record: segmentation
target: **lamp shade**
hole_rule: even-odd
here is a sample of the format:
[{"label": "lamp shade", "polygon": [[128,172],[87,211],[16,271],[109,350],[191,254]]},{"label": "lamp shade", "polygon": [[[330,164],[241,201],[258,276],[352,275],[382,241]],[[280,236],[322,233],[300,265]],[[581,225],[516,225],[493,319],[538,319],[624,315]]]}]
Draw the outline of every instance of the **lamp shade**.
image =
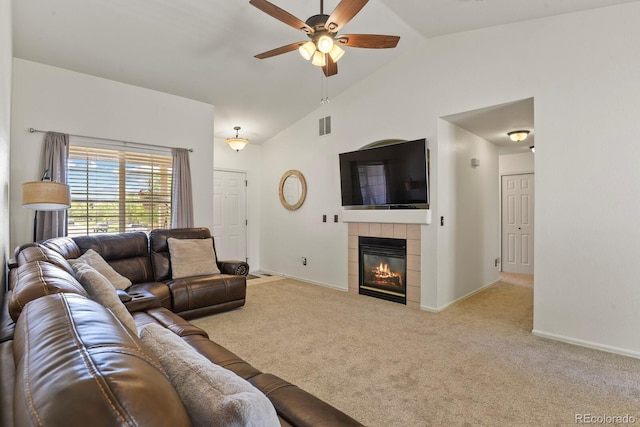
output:
[{"label": "lamp shade", "polygon": [[335,64],[344,54],[346,52],[336,44],[334,44],[330,52],[329,51],[329,55]]},{"label": "lamp shade", "polygon": [[312,64],[316,66],[323,67],[326,65],[326,59],[325,54],[320,52],[321,51],[316,51],[314,54],[312,61]]},{"label": "lamp shade", "polygon": [[23,183],[22,188],[22,206],[25,208],[43,211],[51,211],[68,209],[70,206],[70,190],[68,185],[59,182],[43,181],[36,181]]},{"label": "lamp shade", "polygon": [[318,38],[317,43],[317,48],[320,52],[325,54],[330,52],[334,44],[334,43],[333,39],[329,36],[327,35],[323,35]]},{"label": "lamp shade", "polygon": [[299,51],[302,57],[306,60],[310,60],[313,56],[316,51],[316,47],[314,43],[311,41],[306,42],[306,43],[299,47]]},{"label": "lamp shade", "polygon": [[249,142],[248,140],[244,138],[235,137],[233,138],[228,138],[226,141],[229,146],[233,149],[237,151],[239,151],[243,149]]}]

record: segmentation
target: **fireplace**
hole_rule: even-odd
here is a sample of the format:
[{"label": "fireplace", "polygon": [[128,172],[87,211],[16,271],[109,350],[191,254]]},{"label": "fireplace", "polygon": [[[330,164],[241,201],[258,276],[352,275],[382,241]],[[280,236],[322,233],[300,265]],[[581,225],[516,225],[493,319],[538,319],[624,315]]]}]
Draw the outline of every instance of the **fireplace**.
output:
[{"label": "fireplace", "polygon": [[369,237],[359,236],[358,240],[359,246],[359,294],[375,297],[399,303],[406,304],[406,276],[407,270],[406,259],[406,239]]}]

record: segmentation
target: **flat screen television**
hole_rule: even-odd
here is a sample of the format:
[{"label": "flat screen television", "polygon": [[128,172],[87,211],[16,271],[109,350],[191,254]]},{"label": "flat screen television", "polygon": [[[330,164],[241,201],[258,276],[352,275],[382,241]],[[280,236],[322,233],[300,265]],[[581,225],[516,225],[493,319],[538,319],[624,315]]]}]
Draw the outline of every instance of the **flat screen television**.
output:
[{"label": "flat screen television", "polygon": [[355,208],[360,207],[369,207],[393,209],[404,209],[421,208],[425,209],[429,207],[428,156],[428,150],[426,146],[426,139],[396,143],[339,154],[342,206]]}]

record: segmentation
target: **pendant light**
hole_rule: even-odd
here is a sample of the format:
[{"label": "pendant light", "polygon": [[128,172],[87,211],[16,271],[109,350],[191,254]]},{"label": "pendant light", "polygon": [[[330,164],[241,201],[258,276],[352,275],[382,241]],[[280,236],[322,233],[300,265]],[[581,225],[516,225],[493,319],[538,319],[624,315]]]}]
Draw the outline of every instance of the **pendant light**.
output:
[{"label": "pendant light", "polygon": [[232,138],[227,138],[226,142],[232,149],[238,152],[244,148],[249,142],[248,140],[244,138],[240,138],[238,135],[238,131],[242,128],[239,126],[237,126],[233,128],[236,132],[236,136]]}]

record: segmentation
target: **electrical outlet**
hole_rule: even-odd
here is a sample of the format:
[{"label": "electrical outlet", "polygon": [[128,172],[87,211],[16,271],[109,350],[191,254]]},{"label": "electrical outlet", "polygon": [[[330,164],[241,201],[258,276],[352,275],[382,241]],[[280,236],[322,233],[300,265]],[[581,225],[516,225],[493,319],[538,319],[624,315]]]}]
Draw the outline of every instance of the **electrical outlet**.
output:
[{"label": "electrical outlet", "polygon": [[304,266],[308,265],[307,264],[307,259],[306,257],[302,257],[301,259],[303,267]]},{"label": "electrical outlet", "polygon": [[334,223],[338,223],[338,216],[336,213],[334,216]]},{"label": "electrical outlet", "polygon": [[327,216],[325,213],[322,217],[322,222],[325,223],[327,222]]},{"label": "electrical outlet", "polygon": [[499,266],[501,259],[499,258],[495,258],[495,262],[494,266],[497,267]]}]

